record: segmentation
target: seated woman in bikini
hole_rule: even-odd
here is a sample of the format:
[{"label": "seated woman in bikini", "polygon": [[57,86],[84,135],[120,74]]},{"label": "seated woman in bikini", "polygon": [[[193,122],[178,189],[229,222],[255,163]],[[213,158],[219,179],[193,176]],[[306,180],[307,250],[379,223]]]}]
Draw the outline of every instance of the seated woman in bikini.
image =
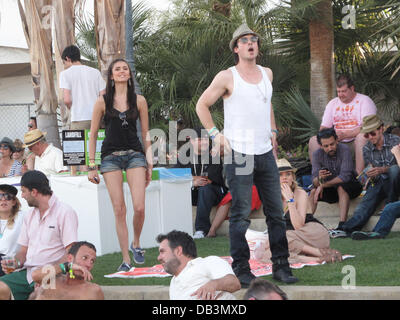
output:
[{"label": "seated woman in bikini", "polygon": [[[295,177],[295,170],[286,159],[278,159],[277,164],[280,174],[280,178],[284,216],[287,228],[286,234],[288,242],[290,256],[289,263],[303,263],[315,261],[320,262],[325,261],[329,263],[343,260],[339,251],[329,248],[330,240],[328,231],[321,222],[314,218],[312,214],[308,213],[309,205],[308,195],[302,188],[297,185]],[[262,262],[271,262],[271,253],[269,247],[269,243],[268,238],[257,246],[254,253],[256,259]]]}]

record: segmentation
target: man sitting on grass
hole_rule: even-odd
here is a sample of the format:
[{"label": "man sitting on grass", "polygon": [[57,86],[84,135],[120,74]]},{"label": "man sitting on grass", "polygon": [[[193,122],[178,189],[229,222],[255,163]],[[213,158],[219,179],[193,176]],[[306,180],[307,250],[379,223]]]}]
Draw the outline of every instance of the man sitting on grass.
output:
[{"label": "man sitting on grass", "polygon": [[41,283],[40,287],[36,288],[29,298],[31,300],[104,300],[104,295],[101,288],[96,284],[90,282],[93,278],[90,272],[92,269],[96,260],[96,249],[94,245],[85,241],[73,243],[68,252],[67,260],[64,264],[48,265],[33,272],[33,277],[36,283]]},{"label": "man sitting on grass", "polygon": [[184,232],[174,230],[165,235],[162,234],[157,237],[157,241],[160,243],[158,260],[161,262],[165,271],[173,276],[170,285],[169,294],[171,300],[231,300],[236,298],[231,294],[240,289],[241,285],[228,262],[216,256],[211,256],[204,258],[197,257],[197,251],[195,243],[192,237],[188,234]]}]

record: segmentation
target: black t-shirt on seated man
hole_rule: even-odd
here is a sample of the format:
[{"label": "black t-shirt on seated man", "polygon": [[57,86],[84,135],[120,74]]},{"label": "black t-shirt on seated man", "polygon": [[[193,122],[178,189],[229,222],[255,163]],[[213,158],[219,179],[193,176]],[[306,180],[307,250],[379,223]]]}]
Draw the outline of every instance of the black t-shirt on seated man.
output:
[{"label": "black t-shirt on seated man", "polygon": [[[189,149],[186,156],[186,157],[178,157],[176,168],[190,168],[192,176],[204,176],[206,175],[212,184],[222,187],[223,193],[227,193],[227,188],[225,185],[223,175],[223,166],[222,161],[218,156],[212,157],[209,151],[202,155],[193,155],[188,164],[183,164],[179,161],[182,159],[189,160]],[[192,205],[197,207],[198,193],[198,187],[192,187]]]}]

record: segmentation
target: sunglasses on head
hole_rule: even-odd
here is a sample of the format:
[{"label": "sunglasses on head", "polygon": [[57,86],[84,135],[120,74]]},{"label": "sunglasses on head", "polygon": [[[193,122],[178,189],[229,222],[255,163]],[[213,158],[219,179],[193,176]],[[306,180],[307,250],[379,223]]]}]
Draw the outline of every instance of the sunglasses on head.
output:
[{"label": "sunglasses on head", "polygon": [[13,200],[14,198],[14,196],[8,193],[0,193],[0,200]]},{"label": "sunglasses on head", "polygon": [[4,149],[7,150],[11,148],[7,145],[0,145],[0,149]]},{"label": "sunglasses on head", "polygon": [[129,125],[126,119],[127,116],[125,112],[121,112],[120,114],[119,112],[119,117],[122,122],[123,120],[122,124],[122,128],[124,129],[127,129]]},{"label": "sunglasses on head", "polygon": [[248,43],[250,41],[254,43],[258,41],[259,38],[256,36],[251,36],[250,38],[246,37],[240,38],[241,39],[237,40],[243,44],[244,44]]},{"label": "sunglasses on head", "polygon": [[365,132],[364,136],[367,140],[370,134],[371,138],[372,137],[376,136],[377,133],[375,129],[374,131],[366,133]]}]

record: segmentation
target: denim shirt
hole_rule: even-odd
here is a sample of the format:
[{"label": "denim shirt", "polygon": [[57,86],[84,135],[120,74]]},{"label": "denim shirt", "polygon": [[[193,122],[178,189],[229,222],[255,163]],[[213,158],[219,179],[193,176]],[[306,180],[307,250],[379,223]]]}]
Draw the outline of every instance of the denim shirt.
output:
[{"label": "denim shirt", "polygon": [[[394,156],[391,151],[391,150],[395,145],[400,144],[400,138],[399,136],[386,133],[383,134],[384,140],[382,150],[378,150],[369,140],[363,148],[363,156],[366,168],[370,163],[374,167],[389,167],[397,164],[396,160]],[[388,174],[381,174],[382,178],[386,179]]]}]

